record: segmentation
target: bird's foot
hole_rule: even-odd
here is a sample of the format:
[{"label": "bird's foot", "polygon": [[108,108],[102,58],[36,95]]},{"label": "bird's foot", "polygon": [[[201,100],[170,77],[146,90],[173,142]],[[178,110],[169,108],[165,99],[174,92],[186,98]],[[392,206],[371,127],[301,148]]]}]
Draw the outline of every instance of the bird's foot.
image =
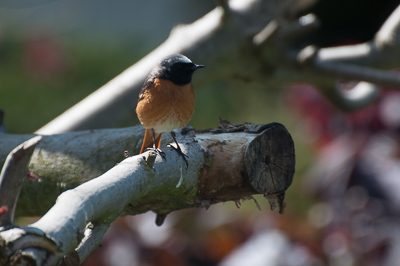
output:
[{"label": "bird's foot", "polygon": [[176,143],[176,146],[178,147],[176,147],[171,144],[166,145],[172,148],[182,157],[186,164],[186,169],[188,169],[188,162],[186,158],[187,157],[188,159],[188,155],[184,154],[181,149],[179,145],[179,144]]},{"label": "bird's foot", "polygon": [[159,155],[163,159],[165,160],[166,159],[166,155],[165,154],[161,149],[153,147],[154,148],[147,148],[146,151],[150,151],[151,153],[155,155]]}]

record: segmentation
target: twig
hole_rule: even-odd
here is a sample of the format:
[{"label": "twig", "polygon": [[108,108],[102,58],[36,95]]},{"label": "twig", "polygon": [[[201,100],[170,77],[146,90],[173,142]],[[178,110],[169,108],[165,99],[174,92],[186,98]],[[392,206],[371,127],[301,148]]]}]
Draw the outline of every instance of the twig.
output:
[{"label": "twig", "polygon": [[382,26],[376,35],[374,41],[376,45],[379,49],[387,49],[392,52],[396,51],[396,55],[400,53],[400,4],[392,13]]},{"label": "twig", "polygon": [[[337,83],[332,83],[324,81],[318,80],[314,82],[333,104],[342,109],[348,111],[357,110],[363,108],[376,100],[379,94],[379,88],[376,84],[389,86],[400,89],[400,75],[390,72],[341,62],[336,60],[326,60],[326,58],[320,59],[324,52],[318,51],[313,45],[305,48],[297,54],[297,60],[301,65],[311,69],[317,73],[320,73],[327,77],[344,80],[362,80],[357,85],[348,91],[344,91],[339,88]],[[336,48],[339,50],[345,50],[348,48]],[[350,57],[359,57],[357,54]],[[359,47],[365,47],[362,45]],[[347,50],[345,54],[349,52]]]},{"label": "twig", "polygon": [[41,136],[36,136],[16,147],[8,156],[5,162],[0,175],[0,206],[6,206],[8,211],[0,217],[0,226],[5,227],[13,225],[15,211],[20,191],[23,183],[26,178],[27,171],[27,167],[34,149],[41,139]]},{"label": "twig", "polygon": [[108,224],[101,224],[97,223],[91,224],[87,227],[84,233],[84,237],[81,242],[78,246],[75,251],[65,256],[64,260],[66,263],[66,265],[80,265],[87,257],[91,252],[101,245],[104,236],[108,229],[110,225]]},{"label": "twig", "polygon": [[361,66],[346,64],[348,63],[330,62],[321,62],[316,60],[313,65],[315,70],[322,73],[333,76],[339,79],[353,80],[357,80],[369,82],[385,86],[388,86],[400,89],[400,75],[389,72]]},{"label": "twig", "polygon": [[296,61],[302,66],[311,68],[318,73],[321,73],[338,79],[355,80],[370,82],[376,84],[383,85],[400,88],[400,75],[394,73],[376,69],[352,64],[335,61],[323,60],[320,59],[320,52],[316,47],[312,46],[308,46],[300,51],[296,56]]}]

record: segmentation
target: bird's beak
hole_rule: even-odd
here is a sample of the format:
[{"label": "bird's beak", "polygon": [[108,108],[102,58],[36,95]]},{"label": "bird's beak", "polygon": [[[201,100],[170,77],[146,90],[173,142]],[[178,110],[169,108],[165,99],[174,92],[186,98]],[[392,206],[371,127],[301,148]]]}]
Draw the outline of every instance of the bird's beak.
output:
[{"label": "bird's beak", "polygon": [[203,68],[206,66],[204,65],[197,65],[195,63],[193,67],[191,67],[195,70],[198,69]]}]

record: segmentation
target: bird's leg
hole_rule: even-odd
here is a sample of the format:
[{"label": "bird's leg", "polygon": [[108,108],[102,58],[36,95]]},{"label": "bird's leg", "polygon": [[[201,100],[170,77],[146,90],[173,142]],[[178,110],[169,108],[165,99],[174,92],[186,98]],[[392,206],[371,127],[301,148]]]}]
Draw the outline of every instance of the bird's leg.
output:
[{"label": "bird's leg", "polygon": [[148,148],[145,150],[149,150],[157,154],[158,155],[159,155],[164,159],[166,159],[165,153],[160,149],[156,147],[156,145],[155,132],[153,128],[152,127],[152,132],[153,146],[152,148]]},{"label": "bird's leg", "polygon": [[171,145],[167,145],[169,146],[175,150],[184,160],[186,164],[186,170],[188,167],[188,162],[186,158],[187,157],[188,157],[187,155],[183,153],[176,139],[176,137],[175,132],[171,131],[171,135],[174,140],[176,144],[176,147],[175,147]]}]

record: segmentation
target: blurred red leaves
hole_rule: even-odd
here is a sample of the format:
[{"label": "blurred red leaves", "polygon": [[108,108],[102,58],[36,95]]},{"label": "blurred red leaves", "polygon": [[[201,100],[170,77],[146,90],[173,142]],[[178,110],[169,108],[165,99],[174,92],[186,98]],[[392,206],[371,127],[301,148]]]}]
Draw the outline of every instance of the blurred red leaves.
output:
[{"label": "blurred red leaves", "polygon": [[3,205],[3,206],[0,207],[0,217],[4,215],[4,214],[8,212],[8,207]]}]

